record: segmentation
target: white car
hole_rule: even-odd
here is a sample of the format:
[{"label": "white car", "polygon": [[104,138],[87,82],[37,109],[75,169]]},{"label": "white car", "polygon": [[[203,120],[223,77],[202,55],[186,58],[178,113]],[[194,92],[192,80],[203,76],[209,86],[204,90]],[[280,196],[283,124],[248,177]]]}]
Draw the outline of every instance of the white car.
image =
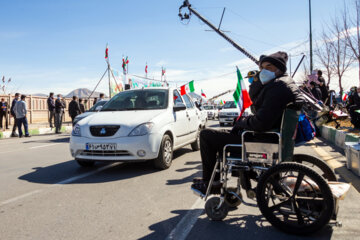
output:
[{"label": "white car", "polygon": [[229,123],[229,124],[233,125],[237,118],[240,114],[240,110],[239,109],[236,105],[234,101],[227,101],[219,112],[219,120],[220,126],[224,126],[225,123]]},{"label": "white car", "polygon": [[73,125],[74,125],[78,122],[84,118],[89,116],[99,111],[100,111],[104,104],[108,102],[108,100],[100,100],[87,111],[81,114],[76,116],[74,120]]},{"label": "white car", "polygon": [[208,119],[214,119],[218,118],[218,112],[217,108],[214,107],[216,106],[210,105],[204,105],[204,109],[207,111]]},{"label": "white car", "polygon": [[171,88],[148,88],[124,91],[115,96],[104,105],[100,112],[87,117],[81,120],[74,126],[70,140],[70,153],[81,166],[93,166],[95,161],[138,161],[153,160],[154,164],[157,168],[164,169],[169,168],[172,162],[173,151],[191,143],[192,150],[199,150],[199,135],[201,128],[199,116],[193,103],[187,95],[181,96],[178,90]]}]

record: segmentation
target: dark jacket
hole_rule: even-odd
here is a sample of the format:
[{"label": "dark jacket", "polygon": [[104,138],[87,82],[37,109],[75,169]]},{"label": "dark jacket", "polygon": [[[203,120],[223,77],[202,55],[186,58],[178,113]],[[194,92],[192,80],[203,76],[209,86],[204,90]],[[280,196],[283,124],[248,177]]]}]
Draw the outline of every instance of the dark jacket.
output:
[{"label": "dark jacket", "polygon": [[6,102],[2,103],[4,102],[0,102],[0,110],[2,113],[6,113],[7,114],[9,110],[8,107],[8,103]]},{"label": "dark jacket", "polygon": [[267,131],[273,129],[279,129],[281,124],[282,115],[286,107],[289,103],[295,103],[300,106],[304,102],[304,98],[302,94],[292,78],[288,75],[284,75],[280,77],[275,79],[264,85],[257,97],[256,101],[257,105],[256,114],[253,116],[246,117],[239,120],[236,124],[239,127],[246,130],[260,131]]},{"label": "dark jacket", "polygon": [[55,112],[58,113],[62,113],[64,108],[65,108],[64,102],[58,99],[56,99],[55,104]]},{"label": "dark jacket", "polygon": [[82,113],[86,112],[85,111],[85,107],[84,104],[80,103],[79,104],[81,112]]},{"label": "dark jacket", "polygon": [[348,100],[348,105],[351,106],[355,105],[360,108],[360,97],[359,97],[357,92],[353,92],[349,95]]},{"label": "dark jacket", "polygon": [[321,91],[318,87],[313,87],[315,88],[311,89],[311,92],[314,97],[318,100],[322,100],[322,96]]},{"label": "dark jacket", "polygon": [[259,107],[257,102],[257,98],[262,89],[264,85],[259,80],[257,81],[253,81],[249,87],[249,95],[252,102],[253,103],[250,108],[251,108],[252,113],[254,114],[256,113],[256,109],[260,108]]},{"label": "dark jacket", "polygon": [[11,115],[14,117],[15,117],[15,115],[14,108],[18,100],[16,98],[14,99],[13,99],[10,110]]},{"label": "dark jacket", "polygon": [[69,104],[69,115],[72,117],[74,117],[80,114],[81,112],[81,110],[79,104],[76,100],[72,100]]},{"label": "dark jacket", "polygon": [[55,103],[53,98],[49,97],[47,100],[48,108],[49,112],[50,110],[51,112],[55,110]]}]

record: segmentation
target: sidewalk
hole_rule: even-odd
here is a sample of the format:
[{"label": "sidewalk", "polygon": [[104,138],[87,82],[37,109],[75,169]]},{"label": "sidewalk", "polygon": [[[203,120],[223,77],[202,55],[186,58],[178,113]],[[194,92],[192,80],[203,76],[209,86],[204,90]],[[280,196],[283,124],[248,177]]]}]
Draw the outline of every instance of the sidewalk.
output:
[{"label": "sidewalk", "polygon": [[[35,123],[33,124],[29,124],[29,134],[32,135],[38,135],[51,134],[55,134],[55,128],[51,128],[49,127],[49,123]],[[12,128],[14,126],[10,125],[9,128],[11,128],[4,131],[0,130],[0,139],[9,138],[11,138]],[[65,133],[71,133],[72,129],[72,125],[71,122],[64,122],[62,125],[61,132]]]}]

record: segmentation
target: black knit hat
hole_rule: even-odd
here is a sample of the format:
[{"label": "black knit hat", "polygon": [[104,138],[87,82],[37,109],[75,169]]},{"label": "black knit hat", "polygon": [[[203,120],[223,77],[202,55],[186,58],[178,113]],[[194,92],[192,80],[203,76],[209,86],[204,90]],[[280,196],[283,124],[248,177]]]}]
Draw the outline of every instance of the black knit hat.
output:
[{"label": "black knit hat", "polygon": [[281,71],[285,73],[287,69],[287,66],[288,56],[286,52],[282,52],[281,51],[268,55],[261,55],[260,58],[260,67],[263,62],[268,62],[274,65]]}]

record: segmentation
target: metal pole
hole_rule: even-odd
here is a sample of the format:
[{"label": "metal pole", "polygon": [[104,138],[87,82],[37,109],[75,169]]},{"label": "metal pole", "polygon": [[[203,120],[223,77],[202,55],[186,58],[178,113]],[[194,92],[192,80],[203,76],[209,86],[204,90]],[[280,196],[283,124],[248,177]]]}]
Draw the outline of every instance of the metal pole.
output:
[{"label": "metal pole", "polygon": [[311,0],[309,0],[309,20],[310,36],[310,74],[312,74],[313,68],[313,57],[312,40],[312,25],[311,8]]},{"label": "metal pole", "polygon": [[292,76],[292,79],[294,77],[297,71],[300,66],[306,55],[303,55],[303,56],[300,61],[295,70]]},{"label": "metal pole", "polygon": [[110,73],[111,69],[110,71],[110,65],[108,61],[108,74],[109,88],[109,98],[111,98],[111,84]]},{"label": "metal pole", "polygon": [[259,65],[259,63],[258,59],[251,54],[242,47],[236,43],[231,39],[223,33],[220,31],[212,24],[203,17],[197,12],[193,9],[192,9],[190,4],[187,6],[190,12],[194,14],[201,20],[216,32],[225,39],[237,49],[254,62],[258,65]]},{"label": "metal pole", "polygon": [[92,92],[89,96],[87,100],[89,100],[92,95],[95,91],[98,86],[104,77],[107,71],[108,71],[108,67],[102,76],[97,84]]},{"label": "metal pole", "polygon": [[290,77],[292,75],[291,73],[292,71],[292,70],[291,66],[292,68],[291,63],[291,54],[289,54],[289,61],[290,59],[289,63],[290,73]]}]

